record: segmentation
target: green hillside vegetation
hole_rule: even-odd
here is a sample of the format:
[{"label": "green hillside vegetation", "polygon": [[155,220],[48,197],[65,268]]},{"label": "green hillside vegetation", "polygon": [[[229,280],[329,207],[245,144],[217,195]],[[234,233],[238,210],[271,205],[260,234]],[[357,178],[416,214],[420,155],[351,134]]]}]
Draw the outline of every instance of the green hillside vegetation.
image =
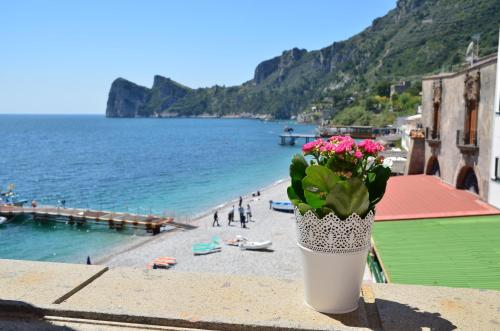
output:
[{"label": "green hillside vegetation", "polygon": [[410,90],[399,94],[394,94],[392,98],[384,95],[382,96],[377,94],[369,95],[352,105],[345,108],[333,117],[333,123],[340,125],[371,125],[377,127],[383,127],[393,123],[398,116],[408,116],[416,113],[417,109],[421,102],[419,91]]},{"label": "green hillside vegetation", "polygon": [[[246,113],[259,114],[269,114],[278,119],[285,119],[311,109],[313,105],[320,105],[335,122],[342,124],[364,124],[381,125],[389,123],[397,116],[415,112],[418,101],[419,83],[423,75],[452,70],[463,62],[466,48],[474,34],[480,34],[480,55],[486,55],[496,51],[500,18],[500,0],[399,0],[396,7],[384,16],[374,20],[371,26],[347,40],[336,42],[320,50],[311,51],[295,48],[284,52],[279,56],[262,62],[256,67],[254,77],[241,85],[229,87],[219,86],[195,89],[183,87],[182,91],[166,89],[166,93],[154,93],[155,86],[151,89],[148,96],[142,101],[131,99],[113,83],[108,101],[107,116],[113,117],[128,116],[135,113],[135,116],[195,116],[205,114],[221,115]],[[401,80],[410,81],[413,88],[391,100],[386,100],[388,86]],[[178,84],[165,78],[163,84]]]}]

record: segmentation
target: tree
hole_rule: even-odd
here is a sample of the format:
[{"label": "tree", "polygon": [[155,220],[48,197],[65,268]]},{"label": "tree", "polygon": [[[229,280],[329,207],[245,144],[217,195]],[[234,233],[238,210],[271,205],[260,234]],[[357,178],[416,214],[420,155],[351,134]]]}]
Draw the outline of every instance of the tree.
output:
[{"label": "tree", "polygon": [[391,83],[388,81],[381,81],[376,84],[375,90],[378,95],[381,96],[389,97],[390,95],[390,89]]}]

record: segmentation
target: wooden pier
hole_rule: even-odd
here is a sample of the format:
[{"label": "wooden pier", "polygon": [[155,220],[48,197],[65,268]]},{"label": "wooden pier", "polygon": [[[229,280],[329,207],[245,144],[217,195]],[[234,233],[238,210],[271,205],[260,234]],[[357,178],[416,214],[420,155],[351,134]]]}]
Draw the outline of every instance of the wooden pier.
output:
[{"label": "wooden pier", "polygon": [[65,208],[53,206],[26,207],[7,205],[0,205],[0,215],[10,217],[18,215],[31,215],[34,219],[47,220],[52,220],[63,219],[70,224],[83,224],[87,223],[104,224],[108,225],[110,229],[122,229],[126,227],[141,228],[155,235],[160,233],[162,227],[169,225],[175,227],[187,229],[192,229],[196,226],[174,222],[173,217],[163,217],[152,215],[144,215],[105,211],[71,208]]},{"label": "wooden pier", "polygon": [[317,139],[321,137],[319,135],[311,134],[310,134],[289,133],[283,134],[279,136],[281,139],[280,144],[283,145],[295,145],[296,140],[299,139],[305,139],[305,143],[308,143],[309,141]]}]

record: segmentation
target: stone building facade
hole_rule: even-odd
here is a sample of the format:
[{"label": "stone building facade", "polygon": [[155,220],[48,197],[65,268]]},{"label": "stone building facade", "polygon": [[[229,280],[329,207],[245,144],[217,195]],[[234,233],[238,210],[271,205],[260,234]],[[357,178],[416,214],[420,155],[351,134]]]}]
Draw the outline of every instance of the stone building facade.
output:
[{"label": "stone building facade", "polygon": [[424,77],[422,83],[422,121],[425,132],[425,141],[424,154],[425,162],[424,173],[439,176],[443,181],[460,189],[466,189],[478,194],[482,200],[488,201],[489,188],[492,153],[492,132],[495,112],[494,108],[497,62],[497,55],[493,54],[480,60],[472,66],[463,71]]},{"label": "stone building facade", "polygon": [[[496,85],[496,91],[494,105],[495,112],[494,117],[492,135],[492,155],[490,171],[491,174],[489,186],[489,191],[488,202],[498,208],[500,208],[500,69],[497,69]],[[500,29],[499,32],[499,38],[497,58],[497,68],[498,68],[500,61]]]}]

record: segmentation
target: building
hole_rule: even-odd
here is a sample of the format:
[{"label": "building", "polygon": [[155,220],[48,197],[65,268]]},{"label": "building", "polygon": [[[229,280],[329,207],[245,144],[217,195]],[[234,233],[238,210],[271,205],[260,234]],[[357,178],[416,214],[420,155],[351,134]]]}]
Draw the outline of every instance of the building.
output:
[{"label": "building", "polygon": [[419,112],[418,114],[404,117],[398,117],[397,120],[396,125],[399,129],[401,133],[401,146],[403,150],[409,151],[411,144],[411,135],[410,137],[412,131],[421,128],[421,122],[422,116]]},{"label": "building", "polygon": [[392,84],[390,87],[390,96],[391,100],[393,96],[395,94],[400,94],[404,92],[409,88],[410,88],[410,82],[406,81],[402,81],[395,84]]},{"label": "building", "polygon": [[[424,173],[439,176],[443,181],[460,189],[465,189],[476,193],[484,201],[488,201],[489,190],[492,174],[491,166],[492,154],[500,155],[497,144],[493,152],[492,133],[494,127],[495,99],[497,68],[497,55],[493,54],[480,59],[467,69],[453,73],[446,73],[424,77],[422,83],[422,122],[425,132],[425,144],[421,144],[423,151],[419,155],[424,158]],[[412,160],[409,162],[418,162],[423,160]]]},{"label": "building", "polygon": [[[488,202],[500,209],[500,70],[497,69],[496,78],[496,91],[494,103],[494,111],[493,128],[491,137],[492,141],[492,153],[490,170],[491,178],[489,184],[489,189]],[[500,54],[500,33],[499,36],[499,43],[497,59],[497,68],[499,68]]]}]

